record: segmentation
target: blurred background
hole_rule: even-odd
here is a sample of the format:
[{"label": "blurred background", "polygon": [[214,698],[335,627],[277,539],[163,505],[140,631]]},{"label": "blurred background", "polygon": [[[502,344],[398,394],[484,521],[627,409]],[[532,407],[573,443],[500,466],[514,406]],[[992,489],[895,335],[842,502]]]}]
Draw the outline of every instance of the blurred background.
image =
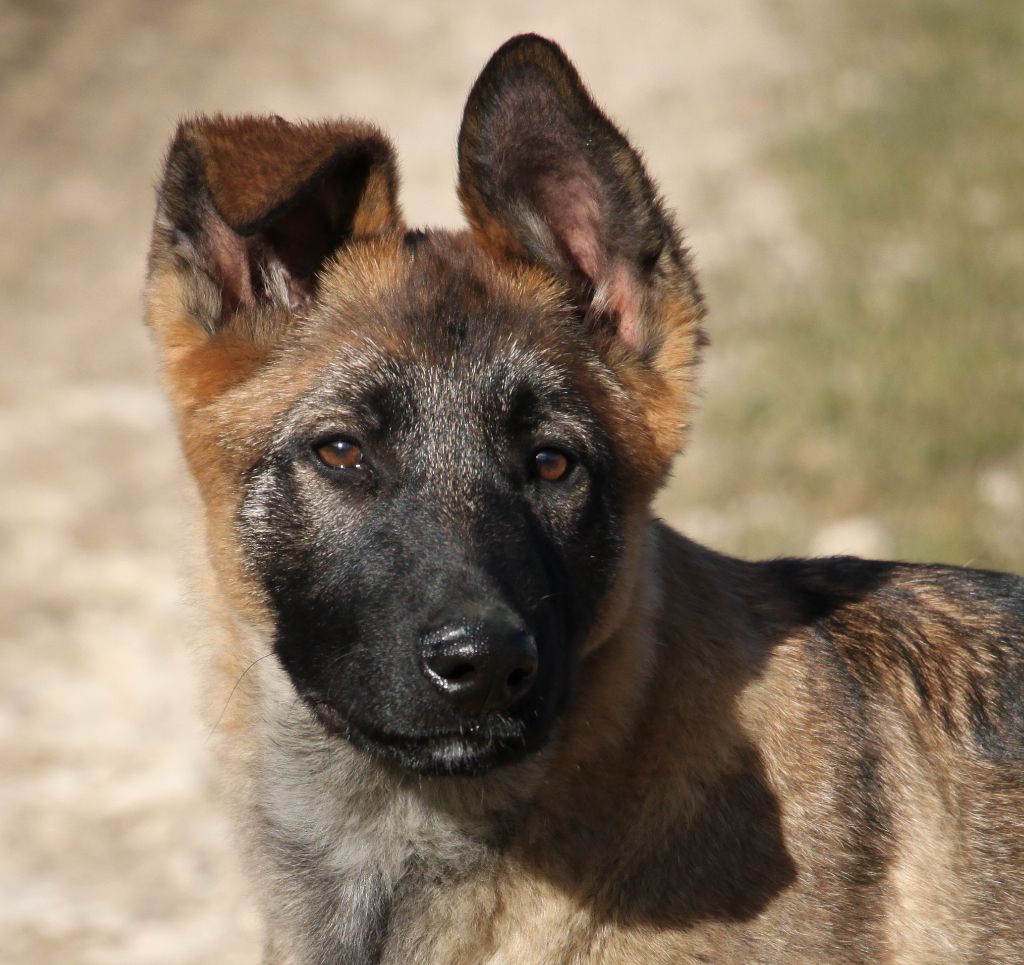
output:
[{"label": "blurred background", "polygon": [[157,169],[176,118],[192,111],[271,111],[292,118],[344,113],[372,118],[395,138],[404,170],[404,208],[413,223],[457,224],[453,149],[463,99],[490,52],[511,34],[532,29],[561,41],[609,112],[627,129],[686,226],[708,297],[710,336],[700,420],[659,509],[671,523],[721,549],[745,555],[856,553],[1024,570],[1024,10],[1018,0],[702,0],[554,3],[538,0],[470,5],[456,0],[173,2],[0,0],[0,332],[0,549],[0,957],[10,963],[251,963],[258,959],[257,929],[233,857],[226,824],[213,802],[194,680],[187,579],[192,499],[156,379],[154,354],[140,322],[140,296]]}]

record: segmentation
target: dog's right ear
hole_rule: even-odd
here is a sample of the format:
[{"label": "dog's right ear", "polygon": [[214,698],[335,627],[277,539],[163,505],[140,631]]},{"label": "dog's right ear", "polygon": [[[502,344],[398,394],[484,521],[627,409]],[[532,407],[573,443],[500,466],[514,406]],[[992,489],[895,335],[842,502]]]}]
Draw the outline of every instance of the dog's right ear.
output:
[{"label": "dog's right ear", "polygon": [[[572,63],[557,44],[536,35],[521,35],[506,42],[490,59],[469,93],[459,137],[459,191],[465,213],[478,240],[496,259],[524,261],[546,267],[567,286],[575,302],[602,335],[613,335],[613,353],[673,365],[683,356],[691,356],[699,339],[700,295],[678,232],[637,152],[593,100]],[[682,347],[680,352],[665,348],[673,340]]]},{"label": "dog's right ear", "polygon": [[149,265],[148,320],[167,356],[185,343],[195,346],[199,340],[229,343],[265,341],[316,298],[318,274],[328,259],[352,238],[373,236],[400,226],[396,167],[390,142],[370,125],[343,121],[293,124],[274,116],[213,117],[190,119],[180,125],[170,147],[160,188]]},{"label": "dog's right ear", "polygon": [[499,262],[531,264],[547,270],[563,285],[569,301],[642,412],[653,441],[643,451],[656,454],[662,472],[681,444],[693,396],[693,376],[702,344],[702,299],[682,240],[637,152],[591,97],[571,61],[556,44],[533,34],[511,38],[492,56],[469,93],[459,138],[459,195],[476,241]]}]

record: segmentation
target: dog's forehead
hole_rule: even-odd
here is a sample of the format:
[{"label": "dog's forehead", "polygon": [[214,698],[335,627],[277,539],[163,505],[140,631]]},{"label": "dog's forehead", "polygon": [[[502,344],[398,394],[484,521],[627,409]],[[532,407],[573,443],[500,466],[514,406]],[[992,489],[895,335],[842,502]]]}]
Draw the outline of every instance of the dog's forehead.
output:
[{"label": "dog's forehead", "polygon": [[527,386],[543,396],[562,391],[574,381],[573,374],[588,369],[597,355],[581,336],[578,320],[571,317],[561,292],[546,274],[527,268],[500,266],[489,259],[465,236],[433,231],[354,247],[342,255],[324,276],[319,303],[305,324],[299,355],[308,363],[315,357],[321,372],[320,389],[347,395],[417,391],[418,395],[442,397],[453,390],[508,399]]},{"label": "dog's forehead", "polygon": [[460,437],[477,444],[497,433],[549,429],[569,444],[582,445],[601,431],[594,403],[605,396],[621,400],[618,386],[559,289],[543,271],[497,265],[460,236],[444,234],[408,244],[400,237],[353,245],[323,274],[318,302],[282,339],[263,373],[229,393],[218,407],[218,424],[226,438],[247,440],[242,449],[263,450],[289,446],[295,438],[329,432],[390,435],[410,442]]},{"label": "dog's forehead", "polygon": [[549,274],[523,265],[496,262],[481,251],[468,234],[439,231],[411,233],[353,244],[344,249],[323,274],[317,306],[311,317],[324,336],[370,336],[393,351],[446,354],[454,348],[486,350],[489,344],[513,334],[526,335],[541,341],[556,339],[567,311],[565,292]]},{"label": "dog's forehead", "polygon": [[585,417],[584,395],[571,369],[559,364],[557,357],[525,339],[511,337],[487,345],[485,351],[459,351],[453,343],[450,354],[416,352],[414,344],[402,353],[365,341],[357,348],[346,342],[344,350],[324,360],[306,392],[297,400],[288,417],[292,427],[338,419],[339,423],[415,436],[434,436],[476,430],[486,433],[515,422],[520,428],[557,416],[564,420],[591,423],[593,416]]},{"label": "dog's forehead", "polygon": [[387,435],[413,443],[458,437],[476,446],[503,433],[551,432],[567,444],[584,448],[610,428],[598,414],[611,411],[620,422],[628,415],[627,397],[559,285],[543,270],[494,262],[466,236],[439,232],[408,242],[400,235],[352,244],[323,272],[317,303],[284,334],[261,372],[226,394],[216,408],[217,427],[239,452],[287,449],[297,438],[332,432],[362,436]]}]

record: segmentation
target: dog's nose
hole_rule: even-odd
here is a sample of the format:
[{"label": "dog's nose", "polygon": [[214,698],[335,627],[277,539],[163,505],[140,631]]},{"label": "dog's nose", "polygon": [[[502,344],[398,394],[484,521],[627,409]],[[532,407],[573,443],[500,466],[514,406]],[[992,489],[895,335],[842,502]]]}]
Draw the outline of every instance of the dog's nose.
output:
[{"label": "dog's nose", "polygon": [[420,641],[420,665],[427,679],[459,711],[476,715],[506,709],[527,693],[536,678],[538,663],[538,652],[533,637],[524,629],[506,618],[492,617],[479,622],[450,624],[424,634]]}]

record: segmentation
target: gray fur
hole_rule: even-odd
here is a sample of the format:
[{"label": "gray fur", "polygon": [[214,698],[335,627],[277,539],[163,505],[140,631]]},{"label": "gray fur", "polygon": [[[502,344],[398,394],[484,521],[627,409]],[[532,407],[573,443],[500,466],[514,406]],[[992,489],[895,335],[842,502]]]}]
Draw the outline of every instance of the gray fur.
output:
[{"label": "gray fur", "polygon": [[247,830],[270,934],[264,965],[328,965],[410,961],[415,951],[404,944],[402,930],[392,931],[395,920],[414,917],[438,881],[454,882],[496,860],[502,827],[512,825],[517,811],[534,791],[544,769],[544,754],[485,778],[418,778],[372,759],[342,741],[328,736],[297,697],[279,663],[267,660],[259,664],[256,683],[263,730],[259,742],[263,754],[251,792],[252,818]]}]

